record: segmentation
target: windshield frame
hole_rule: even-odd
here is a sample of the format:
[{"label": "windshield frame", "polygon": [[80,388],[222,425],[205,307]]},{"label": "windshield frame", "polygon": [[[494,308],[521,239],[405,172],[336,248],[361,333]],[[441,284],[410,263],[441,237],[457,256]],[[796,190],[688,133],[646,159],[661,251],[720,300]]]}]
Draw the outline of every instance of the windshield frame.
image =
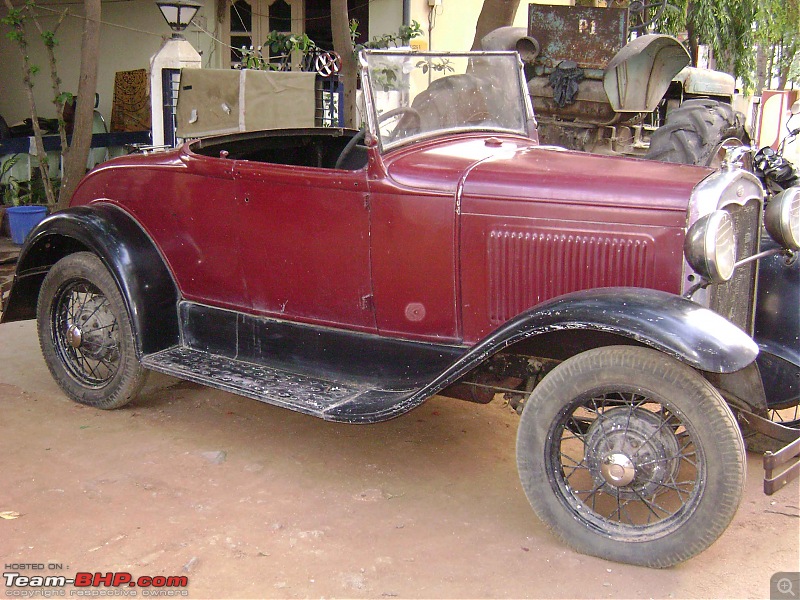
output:
[{"label": "windshield frame", "polygon": [[[488,133],[520,135],[536,140],[536,123],[532,105],[524,74],[524,65],[516,51],[478,51],[444,52],[404,50],[393,49],[387,50],[363,49],[359,53],[359,58],[365,114],[368,130],[376,142],[380,152],[384,153],[392,149],[422,140],[461,133]],[[479,127],[474,126],[459,128],[450,128],[424,131],[389,142],[384,142],[380,133],[378,107],[374,94],[375,90],[369,72],[368,56],[388,56],[441,59],[457,58],[490,57],[495,56],[513,56],[517,67],[517,83],[521,99],[520,108],[524,112],[522,120],[523,129],[517,130],[489,126]]]}]

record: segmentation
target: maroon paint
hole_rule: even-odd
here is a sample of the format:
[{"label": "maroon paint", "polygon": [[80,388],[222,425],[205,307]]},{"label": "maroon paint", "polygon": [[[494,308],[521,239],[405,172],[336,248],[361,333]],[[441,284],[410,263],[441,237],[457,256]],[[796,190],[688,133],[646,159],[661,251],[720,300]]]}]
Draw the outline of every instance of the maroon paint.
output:
[{"label": "maroon paint", "polygon": [[292,167],[237,160],[235,174],[238,201],[237,212],[245,277],[254,312],[310,322],[370,330],[376,329],[371,300],[369,226],[366,171],[339,171],[306,167]]},{"label": "maroon paint", "polygon": [[[704,169],[541,148],[524,136],[472,134],[445,137],[400,148],[382,157],[371,147],[369,166],[360,171],[342,171],[210,158],[192,154],[187,146],[176,152],[118,159],[88,175],[73,199],[73,206],[105,198],[133,214],[155,240],[187,299],[258,314],[421,340],[473,343],[519,312],[559,294],[590,287],[634,285],[679,292],[687,201],[693,186],[710,172]],[[132,165],[146,165],[151,168],[126,171]]]}]

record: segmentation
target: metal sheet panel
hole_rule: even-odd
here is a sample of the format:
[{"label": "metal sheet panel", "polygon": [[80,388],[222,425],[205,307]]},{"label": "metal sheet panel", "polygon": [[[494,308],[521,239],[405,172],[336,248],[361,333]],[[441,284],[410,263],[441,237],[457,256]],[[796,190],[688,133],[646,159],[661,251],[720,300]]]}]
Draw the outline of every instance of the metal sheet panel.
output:
[{"label": "metal sheet panel", "polygon": [[621,8],[601,8],[570,6],[553,6],[529,4],[528,34],[540,43],[539,61],[547,67],[554,67],[563,60],[574,60],[580,67],[603,69],[609,61],[626,43],[628,34],[628,10]]},{"label": "metal sheet panel", "polygon": [[543,230],[502,228],[489,232],[487,252],[488,272],[489,317],[492,324],[497,325],[505,322],[523,311],[544,301],[569,292],[599,287],[625,286],[634,287],[654,287],[653,240],[647,236],[627,235],[617,236],[592,231],[558,232]]}]

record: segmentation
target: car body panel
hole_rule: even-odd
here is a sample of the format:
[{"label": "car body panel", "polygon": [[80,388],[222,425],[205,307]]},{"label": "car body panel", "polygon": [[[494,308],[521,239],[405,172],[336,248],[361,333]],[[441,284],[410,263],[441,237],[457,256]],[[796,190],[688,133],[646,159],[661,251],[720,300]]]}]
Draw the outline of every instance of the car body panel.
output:
[{"label": "car body panel", "polygon": [[[164,154],[161,162],[156,161],[154,155],[116,159],[87,175],[73,196],[72,206],[79,206],[101,201],[118,206],[133,217],[155,242],[166,260],[184,298],[208,302],[234,309],[246,309],[251,303],[245,286],[235,216],[237,200],[233,182],[233,162],[215,158],[188,156],[182,149]],[[142,167],[129,172],[137,163]]]},{"label": "car body panel", "polygon": [[[687,216],[685,199],[697,183],[710,173],[707,169],[675,165],[674,171],[643,161],[594,156],[538,147],[522,136],[462,134],[445,142],[417,144],[385,155],[386,179],[372,179],[373,227],[373,269],[379,329],[388,333],[435,334],[474,343],[511,317],[538,303],[568,292],[593,287],[626,286],[650,287],[676,293],[680,288],[682,246]],[[422,227],[409,252],[418,252],[403,273],[404,263],[394,264],[392,258],[405,255],[397,232],[405,226],[408,240]],[[431,279],[442,283],[442,296],[432,310],[418,297]],[[452,334],[447,329],[448,322],[433,324],[426,320],[431,313],[448,320],[451,302],[456,305]],[[459,272],[450,274],[456,260],[445,243],[457,233]],[[446,209],[451,193],[455,204],[453,225]],[[445,206],[439,218],[433,218],[433,203]],[[385,197],[380,190],[393,184],[398,191]],[[536,281],[518,281],[519,272],[529,273]],[[417,321],[408,318],[414,308],[425,316]],[[383,241],[389,237],[396,239],[394,252]],[[575,255],[571,263],[560,265],[570,251]],[[449,290],[453,281],[453,300],[444,293]],[[581,172],[576,175],[572,165],[581,164]],[[657,201],[652,198],[654,188],[660,189]],[[503,274],[513,274],[513,280],[503,280]],[[398,211],[390,197],[401,203]]]},{"label": "car body panel", "polygon": [[[758,300],[756,307],[754,337],[760,348],[758,363],[767,390],[767,402],[770,407],[782,408],[800,403],[800,260],[796,257],[788,262],[785,256],[775,255],[762,260],[759,266],[758,285]],[[765,235],[761,242],[763,250],[775,249],[779,246]]]},{"label": "car body panel", "polygon": [[237,206],[231,221],[238,223],[238,252],[242,258],[242,271],[250,303],[249,310],[258,313],[368,331],[375,331],[375,317],[369,298],[373,292],[370,277],[370,222],[366,171],[336,171],[334,177],[330,169],[276,165],[236,160],[235,171]]}]

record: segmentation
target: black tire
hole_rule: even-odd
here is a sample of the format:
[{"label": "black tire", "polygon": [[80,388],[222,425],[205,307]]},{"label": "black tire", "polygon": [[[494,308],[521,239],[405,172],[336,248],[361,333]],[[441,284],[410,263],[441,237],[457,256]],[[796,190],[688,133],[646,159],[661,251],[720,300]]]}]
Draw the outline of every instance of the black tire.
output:
[{"label": "black tire", "polygon": [[42,284],[37,305],[37,323],[40,344],[45,361],[53,377],[65,393],[76,402],[103,409],[113,409],[125,405],[138,394],[145,382],[147,373],[138,360],[131,322],[125,304],[114,279],[98,257],[90,253],[80,252],[62,258],[49,271]]},{"label": "black tire", "polygon": [[636,347],[605,347],[581,353],[560,364],[535,388],[524,408],[517,437],[517,462],[523,488],[537,516],[565,543],[578,551],[610,560],[650,567],[668,567],[686,560],[708,548],[726,529],[741,502],[745,478],[745,451],[735,418],[715,388],[691,368],[655,350]]},{"label": "black tire", "polygon": [[724,155],[721,151],[722,146],[749,145],[750,140],[744,128],[744,116],[729,105],[718,101],[707,99],[699,99],[685,101],[681,106],[668,113],[665,124],[654,132],[651,137],[649,150],[645,158],[665,162],[717,167]]}]

